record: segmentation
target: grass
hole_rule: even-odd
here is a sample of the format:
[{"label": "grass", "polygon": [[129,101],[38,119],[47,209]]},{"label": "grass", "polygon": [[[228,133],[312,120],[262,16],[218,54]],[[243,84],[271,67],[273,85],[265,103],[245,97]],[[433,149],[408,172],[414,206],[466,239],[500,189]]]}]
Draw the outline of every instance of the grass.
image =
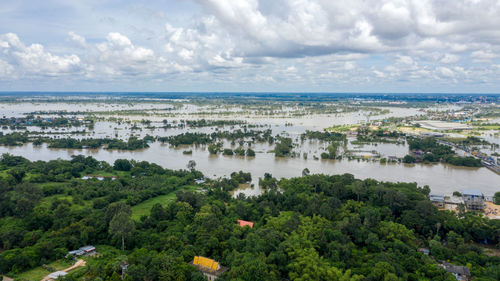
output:
[{"label": "grass", "polygon": [[[40,280],[47,275],[52,273],[40,266],[38,267],[37,267],[19,274],[17,276],[16,280],[19,279],[31,280],[38,281]],[[61,260],[57,260],[47,265],[48,267],[52,267],[56,271],[64,269],[72,265],[74,261]]]},{"label": "grass", "polygon": [[[132,219],[138,221],[141,217],[145,215],[149,215],[151,209],[154,205],[158,203],[164,206],[176,200],[176,193],[178,190],[172,192],[165,195],[161,195],[147,200],[139,204],[132,207]],[[189,190],[192,191],[199,190],[199,186],[187,186],[179,190]]]},{"label": "grass", "polygon": [[324,129],[328,132],[345,132],[354,130],[361,125],[357,124],[352,124],[350,125],[338,125],[332,126],[328,128]]},{"label": "grass", "polygon": [[429,129],[418,127],[403,126],[399,126],[398,128],[397,126],[397,131],[404,132],[438,132]]},{"label": "grass", "polygon": [[57,199],[62,200],[68,200],[71,204],[72,202],[72,196],[65,195],[61,194],[57,194],[55,195],[44,197],[40,203],[40,206],[47,208],[49,208],[52,202]]}]

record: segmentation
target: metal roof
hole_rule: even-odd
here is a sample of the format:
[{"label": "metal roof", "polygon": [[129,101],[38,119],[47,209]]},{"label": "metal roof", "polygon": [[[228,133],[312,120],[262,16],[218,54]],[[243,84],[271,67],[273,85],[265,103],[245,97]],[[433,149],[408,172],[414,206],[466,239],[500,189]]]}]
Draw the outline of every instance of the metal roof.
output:
[{"label": "metal roof", "polygon": [[49,278],[52,279],[58,279],[59,277],[67,275],[69,273],[62,271],[58,271],[54,272],[48,275]]},{"label": "metal roof", "polygon": [[429,195],[429,199],[432,201],[433,200],[439,200],[444,201],[444,196],[442,195],[431,195],[433,194]]},{"label": "metal roof", "polygon": [[462,195],[468,195],[479,196],[483,196],[482,192],[478,190],[472,189],[468,189],[466,190],[462,190]]}]

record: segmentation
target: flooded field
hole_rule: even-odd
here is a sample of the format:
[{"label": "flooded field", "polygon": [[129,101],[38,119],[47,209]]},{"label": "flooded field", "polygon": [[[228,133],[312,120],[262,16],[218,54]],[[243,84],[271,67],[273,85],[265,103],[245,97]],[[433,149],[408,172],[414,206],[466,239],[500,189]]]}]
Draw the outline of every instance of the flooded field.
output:
[{"label": "flooded field", "polygon": [[[168,103],[111,104],[93,103],[27,103],[0,104],[0,115],[11,117],[21,117],[30,112],[39,111],[87,111],[96,112],[94,116],[120,118],[120,121],[96,121],[92,129],[82,134],[72,134],[71,132],[85,130],[85,127],[61,128],[53,128],[27,127],[30,132],[57,133],[56,138],[72,137],[77,139],[86,138],[117,138],[125,140],[132,136],[143,137],[147,135],[156,136],[172,136],[188,132],[212,133],[218,130],[234,130],[242,128],[242,125],[218,127],[205,127],[161,128],[163,119],[173,123],[182,120],[192,120],[204,118],[222,120],[240,120],[255,126],[255,130],[271,129],[274,135],[288,136],[293,140],[297,157],[278,157],[268,152],[274,148],[266,143],[255,143],[252,147],[256,153],[255,157],[210,155],[206,146],[185,146],[175,147],[157,142],[151,143],[149,148],[135,151],[124,151],[100,149],[49,149],[46,144],[35,146],[31,143],[15,147],[0,146],[0,153],[9,153],[22,156],[32,160],[70,159],[72,155],[81,154],[112,163],[117,159],[122,158],[153,162],[171,169],[184,169],[189,160],[196,161],[196,168],[209,177],[221,177],[228,176],[235,171],[251,172],[253,179],[253,187],[248,185],[236,191],[235,194],[257,195],[263,191],[258,186],[258,179],[268,172],[278,178],[284,178],[300,176],[303,169],[308,168],[311,173],[339,174],[350,173],[359,178],[372,178],[382,181],[417,182],[420,186],[429,185],[433,193],[448,194],[458,190],[472,188],[478,189],[489,196],[500,189],[500,177],[486,168],[474,168],[458,167],[445,164],[419,164],[381,163],[370,156],[375,153],[382,157],[403,157],[409,152],[406,144],[381,143],[369,144],[351,144],[354,139],[350,138],[347,146],[340,149],[354,151],[355,155],[368,158],[361,160],[320,160],[319,155],[328,145],[320,141],[300,140],[300,135],[307,130],[321,130],[334,125],[346,125],[392,117],[418,116],[424,113],[416,108],[380,108],[384,114],[378,115],[370,115],[370,111],[360,111],[330,114],[319,114],[299,116],[286,116],[286,108],[279,114],[271,116],[242,108],[233,109],[229,116],[222,106],[201,106],[190,104],[174,107]],[[484,135],[489,139],[497,139],[491,131]],[[223,142],[224,147],[237,148],[234,144]],[[139,122],[141,120],[150,120],[149,127]],[[3,127],[3,133],[23,130],[13,130]],[[137,110],[136,114],[128,115],[126,110]],[[183,154],[184,150],[192,150],[192,154]],[[435,108],[442,110],[453,106]],[[135,123],[137,129],[131,129]]]}]

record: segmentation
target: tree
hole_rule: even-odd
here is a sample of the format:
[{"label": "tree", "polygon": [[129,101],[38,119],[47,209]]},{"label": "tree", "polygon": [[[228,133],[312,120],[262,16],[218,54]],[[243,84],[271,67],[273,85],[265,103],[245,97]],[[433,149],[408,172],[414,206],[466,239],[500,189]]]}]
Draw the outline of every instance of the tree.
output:
[{"label": "tree", "polygon": [[135,225],[130,216],[130,215],[125,212],[120,212],[114,216],[110,223],[109,232],[113,237],[114,239],[121,238],[122,244],[122,252],[125,247],[125,237],[131,236],[135,231]]},{"label": "tree", "polygon": [[308,176],[310,174],[310,170],[308,168],[304,168],[302,172],[302,176]]},{"label": "tree", "polygon": [[405,157],[404,155],[403,162],[404,163],[415,163],[416,161],[415,157],[414,157],[410,155],[406,155]]},{"label": "tree", "polygon": [[125,159],[117,159],[114,163],[114,169],[120,171],[130,171],[132,167],[132,165],[129,160]]},{"label": "tree", "polygon": [[335,159],[337,155],[338,147],[338,143],[334,142],[329,145],[327,149],[328,149],[329,157],[331,159]]},{"label": "tree", "polygon": [[353,192],[357,195],[357,201],[361,200],[360,199],[360,197],[364,196],[367,192],[367,188],[366,187],[363,183],[364,182],[359,181],[354,183],[352,187]]},{"label": "tree", "polygon": [[196,166],[196,162],[193,160],[189,160],[188,165],[187,163],[187,168],[192,171],[193,170],[194,170]]},{"label": "tree", "polygon": [[21,168],[17,168],[17,167],[8,171],[8,174],[12,176],[16,184],[17,183],[21,183],[23,178],[25,175],[25,170]]},{"label": "tree", "polygon": [[219,152],[220,148],[218,145],[214,144],[210,144],[208,147],[208,150],[210,154],[217,154]]},{"label": "tree", "polygon": [[253,149],[249,148],[248,148],[246,152],[246,156],[253,157],[255,156],[255,151]]},{"label": "tree", "polygon": [[500,205],[500,192],[496,192],[494,195],[494,203],[498,205]]},{"label": "tree", "polygon": [[109,222],[118,214],[120,213],[124,213],[130,216],[132,212],[130,206],[125,203],[121,202],[116,202],[111,204],[107,207],[105,217],[106,215],[106,221]]}]

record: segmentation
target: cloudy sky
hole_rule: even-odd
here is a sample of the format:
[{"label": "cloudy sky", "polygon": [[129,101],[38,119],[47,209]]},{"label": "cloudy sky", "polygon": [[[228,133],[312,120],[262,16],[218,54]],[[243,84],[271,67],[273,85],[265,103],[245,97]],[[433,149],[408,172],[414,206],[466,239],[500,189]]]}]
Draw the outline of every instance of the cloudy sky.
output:
[{"label": "cloudy sky", "polygon": [[321,0],[96,0],[2,0],[0,6],[0,91],[23,90],[66,91],[289,91],[346,92],[471,92],[475,93],[500,92],[500,0],[381,0],[351,0],[343,1]]}]

